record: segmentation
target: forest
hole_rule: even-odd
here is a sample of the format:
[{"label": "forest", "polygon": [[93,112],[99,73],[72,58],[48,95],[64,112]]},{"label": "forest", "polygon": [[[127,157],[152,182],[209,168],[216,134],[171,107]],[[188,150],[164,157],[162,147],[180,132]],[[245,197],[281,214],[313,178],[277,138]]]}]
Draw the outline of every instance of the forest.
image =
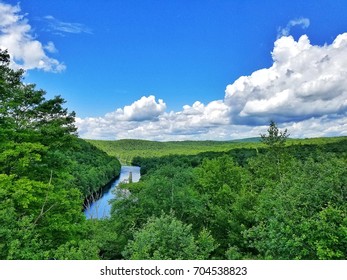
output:
[{"label": "forest", "polygon": [[20,70],[13,70],[9,67],[10,57],[6,51],[0,51],[0,259],[81,259],[98,258],[98,248],[89,242],[91,231],[82,211],[85,198],[100,190],[107,183],[118,175],[120,171],[120,164],[117,159],[108,155],[87,142],[77,137],[74,121],[75,114],[66,110],[63,106],[65,101],[59,96],[46,100],[44,90],[37,90],[34,85],[24,83],[24,72]]},{"label": "forest", "polygon": [[[347,137],[340,137],[329,139],[307,139],[307,141],[289,141],[287,131],[280,131],[272,121],[267,132],[261,138],[261,142],[251,148],[240,147],[224,152],[213,151],[190,155],[169,155],[158,157],[133,157],[133,164],[141,166],[141,182],[119,186],[118,197],[112,203],[112,214],[110,219],[93,221],[101,246],[100,256],[105,259],[291,259],[347,259]],[[130,192],[121,192],[125,188]]]},{"label": "forest", "polygon": [[[132,164],[134,158],[138,157],[147,158],[151,157],[156,158],[171,155],[195,155],[210,152],[228,152],[232,150],[241,150],[239,149],[255,150],[265,148],[265,146],[261,144],[261,137],[254,137],[252,138],[240,139],[228,141],[172,141],[162,142],[134,139],[108,140],[93,140],[87,139],[86,141],[94,145],[108,154],[117,158],[124,164]],[[300,145],[320,145],[331,144],[339,141],[344,137],[322,137],[320,138],[310,138],[300,139],[288,138],[285,143],[285,146]]]},{"label": "forest", "polygon": [[[46,100],[44,90],[37,90],[35,85],[24,83],[24,71],[10,69],[10,57],[6,51],[0,51],[0,259],[55,259],[59,260],[90,259],[112,260],[117,259],[137,260],[142,259],[217,259],[347,259],[347,137],[308,139],[290,139],[288,131],[279,129],[274,121],[269,122],[268,130],[258,137],[242,141],[218,142],[214,141],[156,142],[137,140],[105,141],[88,141],[78,138],[74,121],[75,114],[64,108],[64,99],[59,96]],[[109,218],[87,220],[83,213],[84,200],[101,189],[120,172],[120,162],[140,166],[142,176],[139,183],[119,184],[112,202],[112,212]]]},{"label": "forest", "polygon": [[85,140],[112,156],[116,157],[124,164],[132,164],[135,157],[142,157],[146,158],[151,157],[160,157],[170,155],[194,155],[205,152],[212,152],[210,151],[219,152],[228,151],[237,148],[253,148],[257,147],[256,142],[259,142],[259,138],[251,138],[246,140],[230,141],[175,141],[161,142],[144,140],[134,139],[124,139],[112,141],[106,140]]}]

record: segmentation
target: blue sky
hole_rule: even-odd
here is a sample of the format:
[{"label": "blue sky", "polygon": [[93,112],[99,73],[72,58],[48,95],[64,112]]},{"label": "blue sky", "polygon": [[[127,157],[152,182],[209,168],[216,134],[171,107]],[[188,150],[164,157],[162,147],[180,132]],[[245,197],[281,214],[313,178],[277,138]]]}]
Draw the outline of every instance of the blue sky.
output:
[{"label": "blue sky", "polygon": [[[254,136],[264,131],[270,118],[278,122],[281,127],[287,127],[295,137],[346,135],[347,88],[343,74],[347,67],[343,58],[347,56],[345,41],[347,1],[215,1],[209,0],[183,1],[145,0],[55,1],[31,0],[27,1],[0,1],[0,47],[8,49],[15,59],[13,66],[27,69],[26,80],[47,91],[48,97],[60,94],[67,100],[66,106],[77,113],[80,137],[106,139],[135,138],[160,140],[210,139],[223,140]],[[318,60],[321,65],[316,67]]]}]

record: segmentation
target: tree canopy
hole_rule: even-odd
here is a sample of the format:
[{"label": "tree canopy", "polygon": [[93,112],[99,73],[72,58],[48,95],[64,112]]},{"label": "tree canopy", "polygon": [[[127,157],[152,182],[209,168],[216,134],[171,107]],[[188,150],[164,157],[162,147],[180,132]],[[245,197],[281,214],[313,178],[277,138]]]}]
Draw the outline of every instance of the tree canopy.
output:
[{"label": "tree canopy", "polygon": [[[97,258],[99,250],[88,237],[90,231],[87,226],[85,218],[82,211],[84,198],[99,189],[119,174],[120,165],[117,159],[110,157],[87,142],[77,138],[75,123],[75,114],[64,107],[65,100],[59,96],[50,99],[46,99],[44,90],[37,90],[35,85],[24,83],[24,71],[10,69],[10,57],[7,51],[0,51],[0,224],[0,259],[17,259],[80,258],[84,259]],[[88,181],[93,181],[91,186]]]}]

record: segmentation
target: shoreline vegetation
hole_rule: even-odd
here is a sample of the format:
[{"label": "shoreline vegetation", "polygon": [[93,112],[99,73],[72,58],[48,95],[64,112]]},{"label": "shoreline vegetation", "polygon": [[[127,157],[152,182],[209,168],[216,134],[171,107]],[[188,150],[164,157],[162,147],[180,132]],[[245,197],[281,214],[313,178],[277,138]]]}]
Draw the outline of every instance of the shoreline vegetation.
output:
[{"label": "shoreline vegetation", "polygon": [[83,204],[83,211],[84,211],[94,202],[101,198],[105,192],[111,188],[113,182],[119,178],[120,174],[119,174],[110,179],[109,182],[104,185],[99,186],[99,188],[90,194],[86,196],[85,196]]}]

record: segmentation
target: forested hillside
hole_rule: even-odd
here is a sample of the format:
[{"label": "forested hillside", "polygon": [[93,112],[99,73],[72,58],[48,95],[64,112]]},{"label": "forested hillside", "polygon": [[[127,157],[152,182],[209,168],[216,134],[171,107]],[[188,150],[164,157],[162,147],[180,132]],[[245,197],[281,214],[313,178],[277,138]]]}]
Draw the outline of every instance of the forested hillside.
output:
[{"label": "forested hillside", "polygon": [[120,168],[119,161],[81,139],[77,138],[74,122],[74,112],[70,113],[63,106],[65,101],[59,96],[46,100],[44,91],[35,89],[35,85],[23,83],[23,70],[13,70],[9,67],[10,59],[7,51],[0,51],[0,234],[0,259],[36,259],[59,258],[81,259],[98,258],[98,248],[88,241],[90,232],[82,211],[84,198],[102,187],[119,174]]},{"label": "forested hillside", "polygon": [[[118,158],[123,163],[131,164],[135,158],[151,158],[172,155],[196,155],[209,152],[228,152],[235,149],[237,150],[242,149],[252,150],[256,151],[265,147],[260,141],[261,137],[256,137],[252,138],[242,139],[230,141],[176,141],[160,142],[144,140],[131,139],[113,140],[115,141],[105,140],[86,140],[110,155]],[[326,144],[337,142],[344,138],[347,139],[347,137],[330,137],[328,138],[318,138],[296,139],[287,139],[285,146],[298,145],[319,145],[322,147]]]},{"label": "forested hillside", "polygon": [[243,143],[223,141],[180,141],[160,142],[144,140],[130,139],[125,139],[123,140],[110,141],[104,140],[86,140],[90,143],[109,154],[118,158],[122,163],[131,163],[134,157],[159,157],[169,155],[192,155],[209,151],[227,151],[235,147],[250,147],[254,146],[253,143]]},{"label": "forested hillside", "polygon": [[344,137],[332,139],[315,139],[309,144],[286,145],[288,134],[279,130],[273,121],[268,130],[262,137],[262,148],[254,149],[234,149],[228,152],[212,152],[195,155],[170,155],[158,158],[137,158],[133,160],[143,168],[143,175],[140,182],[121,186],[117,199],[113,200],[112,216],[108,220],[94,221],[95,237],[99,244],[101,257],[105,259],[295,259],[347,259],[347,139]]}]

